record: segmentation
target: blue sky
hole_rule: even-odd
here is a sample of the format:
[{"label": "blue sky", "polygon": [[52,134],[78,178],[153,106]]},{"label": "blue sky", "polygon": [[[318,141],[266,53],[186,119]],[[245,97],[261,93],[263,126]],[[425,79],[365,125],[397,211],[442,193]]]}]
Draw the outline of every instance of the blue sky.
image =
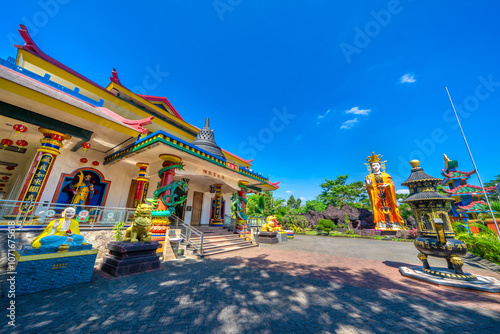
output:
[{"label": "blue sky", "polygon": [[[64,0],[5,2],[0,18],[0,57],[14,56],[19,22],[26,24],[39,47],[46,53],[103,86],[108,84],[112,68],[116,68],[122,82],[128,87],[151,95],[166,96],[188,122],[200,127],[208,115],[219,146],[245,158],[255,158],[253,170],[270,175],[271,181],[282,181],[276,196],[286,198],[291,194],[311,200],[320,192],[319,184],[326,179],[349,173],[349,181],[363,180],[366,175],[365,158],[373,152],[383,155],[398,190],[410,172],[409,161],[417,157],[428,174],[438,177],[443,166],[443,152],[458,162],[461,170],[473,170],[472,164],[451,110],[445,87],[449,88],[455,103],[459,107],[464,130],[484,182],[500,174],[498,140],[500,97],[500,46],[498,40],[500,4],[493,0],[477,2],[453,1],[338,1],[190,0],[138,2],[132,1],[109,2]],[[152,71],[159,73],[157,82],[144,88],[143,79]],[[479,184],[475,176],[470,183]]]}]

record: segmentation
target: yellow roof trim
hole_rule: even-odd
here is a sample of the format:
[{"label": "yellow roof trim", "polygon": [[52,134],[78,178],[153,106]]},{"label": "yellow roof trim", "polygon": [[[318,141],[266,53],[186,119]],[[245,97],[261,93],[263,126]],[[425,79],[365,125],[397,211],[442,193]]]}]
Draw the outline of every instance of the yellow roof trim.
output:
[{"label": "yellow roof trim", "polygon": [[[88,91],[114,104],[126,109],[142,118],[147,118],[151,116],[150,114],[121,100],[109,92],[107,92],[71,74],[48,62],[22,49],[19,49],[17,58],[19,61],[19,54],[22,53],[23,61],[31,64],[47,71],[48,74],[52,74],[72,83],[79,87]],[[160,119],[155,118],[151,121],[170,131],[184,137],[194,140],[195,136]],[[167,115],[180,122],[185,122],[172,115]],[[186,123],[186,124],[191,126],[190,124]]]},{"label": "yellow roof trim", "polygon": [[135,138],[136,136],[141,133],[128,127],[117,123],[84,110],[66,103],[62,101],[13,82],[0,77],[0,87],[13,93],[46,105],[79,117],[84,118],[92,122],[109,128]]}]

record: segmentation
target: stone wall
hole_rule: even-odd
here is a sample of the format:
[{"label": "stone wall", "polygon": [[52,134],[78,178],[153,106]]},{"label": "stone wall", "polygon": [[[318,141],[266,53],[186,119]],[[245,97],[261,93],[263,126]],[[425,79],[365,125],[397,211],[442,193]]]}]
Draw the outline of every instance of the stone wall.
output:
[{"label": "stone wall", "polygon": [[338,209],[335,207],[330,205],[325,211],[319,212],[311,210],[306,213],[305,215],[308,222],[312,227],[316,227],[320,219],[327,219],[331,220],[336,224],[344,224],[346,215],[349,219],[352,228],[370,229],[374,228],[375,224],[373,222],[373,213],[366,209],[358,209],[348,205],[344,206],[342,209]]}]

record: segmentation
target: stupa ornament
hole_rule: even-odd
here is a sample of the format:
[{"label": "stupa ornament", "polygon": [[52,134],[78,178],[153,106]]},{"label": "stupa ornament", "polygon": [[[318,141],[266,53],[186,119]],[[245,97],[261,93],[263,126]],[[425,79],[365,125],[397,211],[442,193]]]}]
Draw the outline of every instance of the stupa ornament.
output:
[{"label": "stupa ornament", "polygon": [[225,157],[220,148],[215,142],[213,130],[210,129],[209,123],[209,119],[207,116],[206,120],[205,125],[198,133],[195,139],[192,144],[209,153],[220,158],[225,159]]}]

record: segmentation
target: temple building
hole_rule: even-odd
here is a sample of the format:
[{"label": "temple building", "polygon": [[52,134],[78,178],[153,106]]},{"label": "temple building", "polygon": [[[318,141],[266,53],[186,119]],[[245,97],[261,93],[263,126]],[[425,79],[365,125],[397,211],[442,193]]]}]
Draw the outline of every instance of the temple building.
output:
[{"label": "temple building", "polygon": [[[466,222],[470,219],[478,219],[477,214],[489,212],[487,203],[481,200],[484,196],[482,187],[468,184],[467,180],[477,172],[475,171],[464,172],[457,170],[458,166],[458,162],[455,160],[451,160],[444,154],[445,162],[445,167],[442,171],[443,179],[441,183],[444,192],[455,201],[451,203],[451,209],[450,216],[455,217],[456,220],[462,220]],[[484,187],[488,195],[493,195],[495,192],[495,187]]]},{"label": "temple building", "polygon": [[[101,207],[132,208],[152,197],[157,188],[181,180],[188,185],[187,189],[172,189],[179,197],[186,196],[187,200],[175,208],[175,216],[194,226],[221,225],[225,215],[231,215],[231,196],[245,188],[253,192],[277,190],[279,182],[273,183],[265,176],[252,170],[252,163],[218,146],[208,118],[194,121],[201,129],[185,120],[167,98],[134,93],[120,81],[117,71],[113,69],[108,86],[103,87],[44,53],[35,43],[25,27],[21,25],[20,33],[25,42],[24,46],[17,46],[17,58],[0,59],[0,171],[0,199],[10,200],[82,205]],[[207,110],[207,116],[216,114]]]}]

